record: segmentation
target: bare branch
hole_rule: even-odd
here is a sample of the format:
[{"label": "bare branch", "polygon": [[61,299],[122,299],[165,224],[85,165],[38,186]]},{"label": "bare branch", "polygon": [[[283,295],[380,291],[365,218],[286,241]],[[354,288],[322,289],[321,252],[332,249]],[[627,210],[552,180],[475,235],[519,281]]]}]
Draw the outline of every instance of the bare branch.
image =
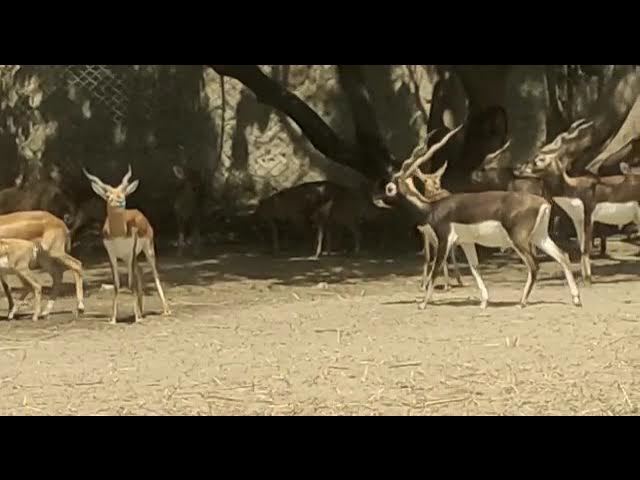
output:
[{"label": "bare branch", "polygon": [[259,101],[272,107],[282,112],[291,118],[299,127],[315,148],[330,159],[361,171],[361,160],[357,152],[352,148],[329,127],[316,112],[297,96],[262,72],[257,65],[208,65],[220,75],[232,78],[239,81],[254,93]]}]

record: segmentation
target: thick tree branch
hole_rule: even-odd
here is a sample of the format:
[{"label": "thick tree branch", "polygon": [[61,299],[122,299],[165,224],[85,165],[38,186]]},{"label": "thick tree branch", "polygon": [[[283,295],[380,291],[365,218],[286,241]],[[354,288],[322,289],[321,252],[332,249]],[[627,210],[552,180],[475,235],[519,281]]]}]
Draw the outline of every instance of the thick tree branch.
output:
[{"label": "thick tree branch", "polygon": [[348,98],[352,113],[356,135],[363,163],[360,167],[361,171],[373,170],[367,167],[364,162],[373,162],[373,169],[378,177],[388,175],[390,167],[393,163],[393,159],[382,136],[375,112],[362,70],[362,65],[338,65],[338,71],[340,83]]},{"label": "thick tree branch", "polygon": [[353,149],[346,141],[341,138],[324,122],[320,116],[301,99],[281,85],[267,76],[255,65],[208,65],[220,75],[236,79],[252,91],[260,101],[284,113],[296,123],[315,148],[331,160],[358,170],[364,174],[370,173],[362,169],[362,162],[359,152]]}]

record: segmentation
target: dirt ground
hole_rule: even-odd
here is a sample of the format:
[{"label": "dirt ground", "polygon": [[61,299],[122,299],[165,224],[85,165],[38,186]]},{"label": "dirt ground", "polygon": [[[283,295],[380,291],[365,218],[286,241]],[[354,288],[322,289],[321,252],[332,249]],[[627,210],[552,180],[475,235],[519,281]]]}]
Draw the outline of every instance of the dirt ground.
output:
[{"label": "dirt ground", "polygon": [[87,313],[77,321],[72,314],[71,277],[65,297],[50,319],[35,324],[29,320],[30,306],[17,322],[0,321],[0,414],[5,415],[493,415],[636,415],[640,397],[640,298],[640,268],[636,247],[612,240],[609,250],[613,259],[595,261],[596,284],[582,289],[584,309],[574,308],[558,265],[545,262],[529,308],[522,310],[517,307],[527,272],[516,258],[496,257],[481,265],[493,302],[488,311],[479,310],[479,292],[465,268],[465,287],[436,293],[435,304],[423,313],[417,309],[420,257],[414,255],[385,259],[330,257],[318,262],[236,253],[209,253],[207,261],[183,261],[163,255],[160,261],[161,274],[174,314],[168,318],[158,316],[161,307],[148,274],[147,305],[151,313],[142,324],[131,325],[132,296],[123,295],[123,323],[113,327],[107,323],[112,295],[101,285],[111,283],[103,252],[95,252],[95,263],[86,263]]}]

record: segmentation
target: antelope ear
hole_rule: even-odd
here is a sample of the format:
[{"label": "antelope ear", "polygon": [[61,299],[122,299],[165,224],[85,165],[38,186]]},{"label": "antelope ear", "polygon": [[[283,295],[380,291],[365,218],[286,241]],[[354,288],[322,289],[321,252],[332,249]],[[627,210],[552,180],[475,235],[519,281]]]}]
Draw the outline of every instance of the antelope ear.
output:
[{"label": "antelope ear", "polygon": [[106,189],[102,186],[94,182],[91,182],[91,185],[94,192],[99,196],[106,201],[107,199],[107,194]]},{"label": "antelope ear", "polygon": [[446,161],[442,167],[436,172],[433,175],[439,178],[441,178],[446,172],[448,168],[448,161]]},{"label": "antelope ear", "polygon": [[179,166],[173,166],[173,171],[175,176],[180,180],[185,180],[186,176],[183,168]]},{"label": "antelope ear", "polygon": [[140,180],[136,180],[127,187],[125,191],[125,195],[128,196],[134,193],[138,188],[140,184]]},{"label": "antelope ear", "polygon": [[631,171],[629,165],[625,162],[621,162],[619,165],[620,170],[623,175],[628,175]]}]

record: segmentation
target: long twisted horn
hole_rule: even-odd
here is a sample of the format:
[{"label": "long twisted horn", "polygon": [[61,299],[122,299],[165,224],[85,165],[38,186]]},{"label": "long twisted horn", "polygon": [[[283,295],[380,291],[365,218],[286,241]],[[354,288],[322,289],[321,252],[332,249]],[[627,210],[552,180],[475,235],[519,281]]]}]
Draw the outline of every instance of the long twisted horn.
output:
[{"label": "long twisted horn", "polygon": [[124,177],[120,186],[120,188],[125,188],[128,186],[130,181],[132,177],[132,169],[131,165],[129,165],[127,174]]},{"label": "long twisted horn", "polygon": [[85,169],[83,167],[83,172],[86,177],[92,182],[98,185],[103,188],[107,189],[108,187],[104,182],[97,177],[91,174]]},{"label": "long twisted horn", "polygon": [[402,165],[399,172],[402,176],[411,166],[411,165],[424,155],[428,153],[428,145],[430,141],[439,130],[440,129],[433,129],[427,136],[424,143],[417,145],[410,156]]},{"label": "long twisted horn", "polygon": [[410,177],[412,174],[424,164],[433,158],[436,153],[446,146],[451,139],[464,128],[464,125],[460,125],[459,127],[453,130],[446,135],[443,139],[428,150],[426,154],[422,157],[416,160],[410,168],[404,172],[403,177],[406,178]]}]

